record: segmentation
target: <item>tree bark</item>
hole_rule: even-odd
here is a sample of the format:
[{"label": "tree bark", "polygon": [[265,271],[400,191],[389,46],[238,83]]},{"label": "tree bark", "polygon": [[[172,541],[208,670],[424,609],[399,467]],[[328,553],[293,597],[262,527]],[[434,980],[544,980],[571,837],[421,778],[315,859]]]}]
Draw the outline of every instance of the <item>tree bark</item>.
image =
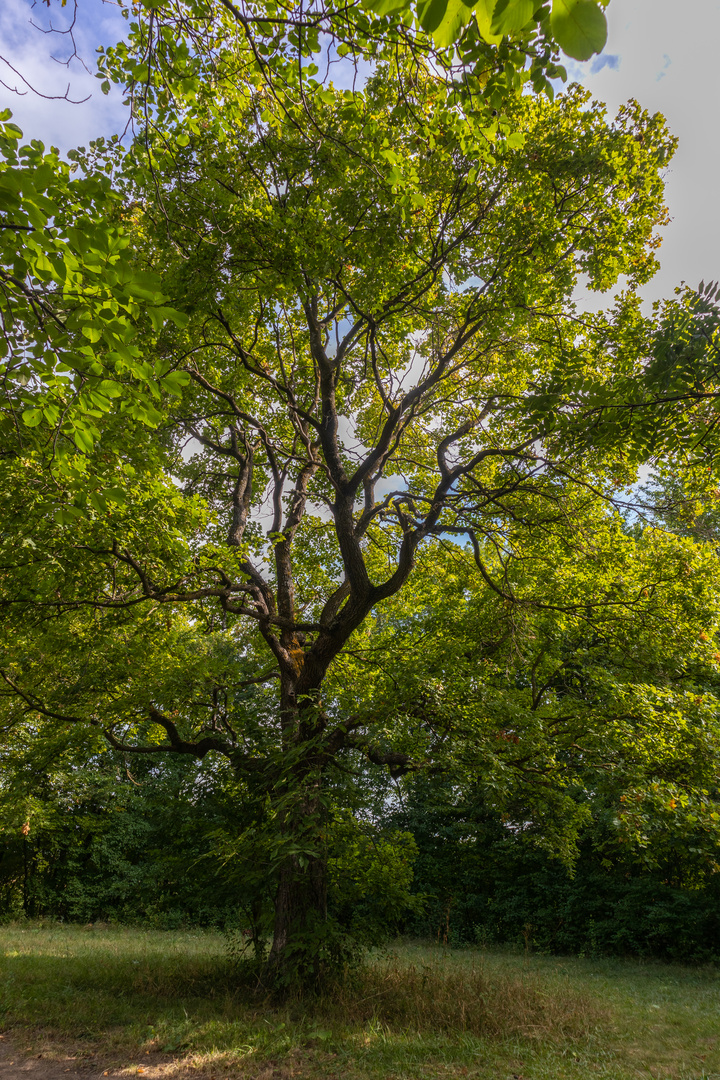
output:
[{"label": "tree bark", "polygon": [[271,976],[276,982],[295,982],[306,985],[315,983],[320,973],[320,939],[327,914],[326,858],[322,852],[316,855],[288,857],[281,866],[275,904],[274,938],[268,962]]},{"label": "tree bark", "polygon": [[318,753],[317,741],[322,725],[313,702],[314,694],[305,694],[298,704],[298,675],[303,666],[297,650],[298,662],[295,672],[281,675],[281,711],[284,746],[295,759],[295,764],[276,794],[279,805],[278,819],[280,844],[292,850],[281,860],[276,896],[273,940],[267,964],[269,980],[280,985],[298,984],[306,987],[315,984],[320,973],[320,940],[327,917],[327,861],[324,836],[325,814],[322,798],[322,755]]}]

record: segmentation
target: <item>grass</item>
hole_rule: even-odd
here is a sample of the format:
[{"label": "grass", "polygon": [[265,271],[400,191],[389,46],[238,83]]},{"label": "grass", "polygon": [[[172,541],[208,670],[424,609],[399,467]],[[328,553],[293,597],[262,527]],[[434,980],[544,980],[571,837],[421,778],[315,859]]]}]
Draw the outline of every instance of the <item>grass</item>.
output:
[{"label": "grass", "polygon": [[111,1076],[138,1074],[169,1078],[191,1074],[216,1078],[307,1078],[311,1080],[435,1080],[465,1076],[503,1080],[561,1080],[663,1078],[670,1080],[720,1080],[720,970],[648,963],[542,957],[468,949],[453,952],[422,945],[403,945],[377,956],[360,975],[311,1008],[289,1005],[279,1009],[235,991],[221,935],[202,932],[166,932],[20,924],[0,929],[0,1024],[4,1057],[32,1070],[39,1080],[52,1080],[89,1063]]}]

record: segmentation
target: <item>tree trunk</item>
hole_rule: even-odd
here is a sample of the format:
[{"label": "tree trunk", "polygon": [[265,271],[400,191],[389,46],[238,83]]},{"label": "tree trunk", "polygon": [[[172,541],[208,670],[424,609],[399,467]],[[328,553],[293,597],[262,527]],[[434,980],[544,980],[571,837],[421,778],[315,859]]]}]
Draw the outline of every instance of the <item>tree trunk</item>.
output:
[{"label": "tree trunk", "polygon": [[290,855],[281,866],[275,904],[274,936],[268,964],[274,982],[308,988],[316,984],[320,974],[323,934],[327,913],[326,859],[324,853],[310,856]]},{"label": "tree trunk", "polygon": [[298,708],[295,679],[282,679],[281,702],[286,748],[296,760],[278,794],[279,849],[289,849],[280,864],[275,906],[273,941],[267,964],[268,978],[276,985],[308,989],[317,984],[320,973],[327,916],[327,864],[325,832],[326,815],[322,797],[322,765],[317,753],[318,719],[310,694],[305,696],[303,705]]}]

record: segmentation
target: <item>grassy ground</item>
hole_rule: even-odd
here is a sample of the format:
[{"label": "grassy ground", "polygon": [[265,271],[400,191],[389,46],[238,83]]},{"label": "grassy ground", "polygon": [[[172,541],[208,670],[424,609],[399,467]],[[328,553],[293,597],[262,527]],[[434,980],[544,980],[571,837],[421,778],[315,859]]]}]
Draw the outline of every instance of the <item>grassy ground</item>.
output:
[{"label": "grassy ground", "polygon": [[147,1080],[193,1074],[221,1080],[232,1077],[355,1080],[478,1077],[496,1080],[560,1080],[664,1078],[675,1080],[720,1080],[720,971],[653,964],[516,955],[475,950],[448,952],[427,946],[403,945],[376,959],[355,985],[344,987],[306,1013],[299,1005],[276,1009],[261,1001],[249,1002],[234,990],[221,935],[25,925],[0,928],[0,1076],[33,1080],[69,1080],[66,1073],[115,1077],[143,1074]]}]

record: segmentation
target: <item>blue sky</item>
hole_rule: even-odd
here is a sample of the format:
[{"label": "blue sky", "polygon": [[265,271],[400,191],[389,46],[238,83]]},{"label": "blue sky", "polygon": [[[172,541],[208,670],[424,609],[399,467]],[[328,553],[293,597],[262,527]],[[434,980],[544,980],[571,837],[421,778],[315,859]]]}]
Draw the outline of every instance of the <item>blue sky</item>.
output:
[{"label": "blue sky", "polygon": [[[667,118],[671,131],[680,138],[680,147],[667,175],[667,199],[672,217],[660,251],[661,270],[644,292],[649,299],[670,295],[682,279],[692,285],[720,277],[720,224],[718,114],[717,43],[720,39],[720,0],[612,0],[608,7],[609,37],[605,53],[584,65],[569,63],[570,78],[584,83],[613,113],[626,99],[634,97],[651,112],[661,111]],[[44,21],[46,8],[29,0],[0,0],[0,50],[35,87],[49,94],[63,94],[69,81],[71,96],[78,99],[91,92],[92,97],[81,105],[43,99],[29,92],[23,97],[0,85],[1,107],[9,106],[27,135],[64,149],[87,143],[94,135],[123,129],[125,115],[119,95],[102,96],[96,81],[76,59],[67,67],[48,58],[51,50],[62,61],[68,56],[66,39],[45,37],[32,27],[30,20]],[[114,7],[99,0],[79,0],[82,17],[78,41],[79,51],[90,67],[99,43],[117,40],[125,25]],[[23,85],[8,67],[0,67],[0,78],[11,87]],[[60,23],[64,13],[53,4],[53,16]]]}]

